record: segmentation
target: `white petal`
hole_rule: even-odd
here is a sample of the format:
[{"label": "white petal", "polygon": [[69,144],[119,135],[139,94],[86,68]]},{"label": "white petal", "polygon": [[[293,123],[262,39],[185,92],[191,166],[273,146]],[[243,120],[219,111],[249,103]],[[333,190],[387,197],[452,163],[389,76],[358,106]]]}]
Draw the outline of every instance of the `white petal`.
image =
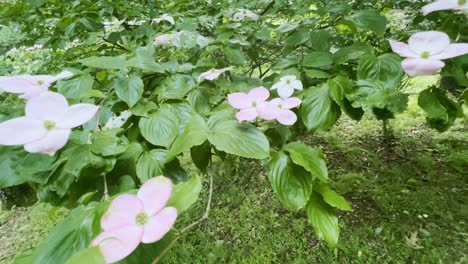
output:
[{"label": "white petal", "polygon": [[68,108],[68,103],[64,96],[58,93],[50,92],[43,92],[38,96],[31,99],[27,102],[25,109],[26,116],[29,117],[40,120],[48,120],[55,121],[60,119]]},{"label": "white petal", "polygon": [[64,128],[73,128],[81,125],[87,122],[93,118],[99,108],[98,106],[90,104],[77,104],[71,106],[67,108],[63,115],[57,122],[57,127]]},{"label": "white petal", "polygon": [[48,132],[45,137],[30,143],[24,145],[25,150],[32,153],[41,153],[51,155],[51,156],[55,154],[55,152],[62,148],[67,142],[69,138],[71,131],[70,129],[53,129]]},{"label": "white petal", "polygon": [[294,88],[290,86],[282,86],[278,88],[278,92],[279,96],[283,98],[287,98],[291,96],[294,92]]},{"label": "white petal", "polygon": [[45,136],[47,132],[44,126],[42,121],[35,120],[27,117],[19,117],[0,123],[0,145],[5,145],[9,146],[16,145],[22,145],[39,139]]},{"label": "white petal", "polygon": [[450,39],[448,35],[444,32],[432,31],[428,31],[424,32],[419,32],[412,35],[409,40],[408,43],[411,49],[415,51],[421,55],[425,52],[429,52],[431,55],[439,53],[447,48],[450,44]]}]

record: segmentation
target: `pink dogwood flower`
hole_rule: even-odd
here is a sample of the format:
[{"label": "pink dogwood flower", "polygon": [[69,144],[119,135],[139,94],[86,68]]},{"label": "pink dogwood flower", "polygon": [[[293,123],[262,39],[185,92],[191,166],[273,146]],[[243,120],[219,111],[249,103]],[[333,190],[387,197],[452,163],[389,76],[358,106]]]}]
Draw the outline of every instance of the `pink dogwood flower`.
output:
[{"label": "pink dogwood flower", "polygon": [[298,98],[292,97],[290,98],[276,98],[260,106],[259,111],[261,117],[267,120],[272,120],[276,119],[280,123],[284,125],[292,125],[298,120],[296,115],[293,111],[289,110],[300,105],[302,101]]},{"label": "pink dogwood flower", "polygon": [[423,7],[422,10],[423,14],[426,15],[430,13],[435,11],[446,10],[462,10],[460,11],[468,10],[468,0],[438,0],[434,2]]},{"label": "pink dogwood flower", "polygon": [[24,145],[25,150],[32,153],[41,153],[50,155],[54,155],[56,151],[62,148],[68,141],[72,128],[82,125],[91,119],[97,112],[98,106],[90,104],[77,104],[70,106],[63,95],[56,93],[47,91],[27,101],[25,108],[25,116],[12,119],[0,123],[0,145],[5,145],[9,146],[18,145]]},{"label": "pink dogwood flower", "polygon": [[73,76],[73,73],[68,71],[64,71],[56,75],[28,75],[6,76],[0,76],[0,90],[12,93],[21,94],[20,98],[26,99],[30,99],[48,90],[51,85],[58,80],[70,78]]},{"label": "pink dogwood flower", "polygon": [[117,197],[112,201],[108,210],[101,220],[101,226],[104,231],[91,242],[90,246],[98,246],[107,263],[114,263],[125,258],[129,255],[137,248],[140,243],[153,243],[163,238],[166,233],[170,231],[177,218],[177,209],[173,207],[165,207],[172,193],[172,184],[171,180],[163,176],[159,176],[145,182],[138,191],[137,195],[129,194],[124,194]]},{"label": "pink dogwood flower", "polygon": [[271,90],[275,90],[275,88],[278,92],[278,95],[283,98],[287,98],[291,96],[294,92],[294,90],[303,90],[303,85],[301,81],[296,78],[296,76],[292,75],[288,75],[280,78],[280,81],[273,85],[271,89]]},{"label": "pink dogwood flower", "polygon": [[258,111],[260,106],[264,104],[268,98],[270,94],[268,90],[264,87],[258,87],[253,89],[248,93],[237,92],[228,95],[228,100],[229,104],[235,108],[241,110],[236,114],[236,118],[240,121],[252,121],[256,119],[260,114]]},{"label": "pink dogwood flower", "polygon": [[436,74],[435,73],[445,66],[445,64],[442,60],[460,56],[468,53],[468,44],[464,43],[451,44],[449,37],[446,33],[434,31],[414,33],[409,39],[408,44],[393,40],[389,40],[392,50],[401,56],[407,58],[400,63],[405,71],[410,77]]},{"label": "pink dogwood flower", "polygon": [[227,68],[218,69],[214,69],[214,68],[202,73],[199,78],[199,82],[200,81],[203,79],[209,80],[213,80],[217,78],[223,73],[227,71],[232,70],[232,67],[225,67]]}]

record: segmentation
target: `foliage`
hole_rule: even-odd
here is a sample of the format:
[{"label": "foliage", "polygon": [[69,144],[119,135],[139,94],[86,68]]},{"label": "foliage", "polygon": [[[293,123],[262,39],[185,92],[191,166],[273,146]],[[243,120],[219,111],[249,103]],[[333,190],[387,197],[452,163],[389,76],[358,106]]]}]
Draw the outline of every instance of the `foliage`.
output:
[{"label": "foliage", "polygon": [[[351,211],[349,204],[335,191],[321,150],[297,140],[300,136],[332,129],[343,113],[358,121],[367,113],[381,120],[388,120],[405,111],[409,98],[403,91],[408,82],[400,66],[401,58],[391,53],[387,38],[406,39],[412,32],[431,29],[445,31],[454,40],[466,41],[465,29],[468,25],[464,14],[443,11],[424,16],[418,11],[425,3],[405,1],[318,1],[312,5],[309,1],[169,1],[79,0],[71,4],[65,1],[45,0],[0,1],[0,24],[4,35],[0,47],[7,75],[26,74],[51,74],[67,69],[75,75],[72,79],[59,81],[52,89],[64,95],[70,103],[91,103],[101,106],[97,115],[80,129],[74,130],[67,145],[53,157],[40,156],[14,148],[0,146],[0,166],[7,172],[0,176],[0,187],[4,188],[26,182],[34,186],[41,201],[73,208],[72,213],[29,257],[34,264],[45,260],[64,264],[69,258],[88,258],[90,253],[84,250],[99,231],[96,225],[107,202],[102,197],[118,195],[134,189],[152,177],[164,174],[181,188],[173,194],[173,203],[185,210],[195,202],[201,190],[200,176],[217,159],[229,165],[236,156],[258,160],[268,165],[268,176],[274,191],[285,206],[295,211],[302,209],[318,235],[332,246],[337,246],[340,231],[336,209]],[[303,82],[304,90],[296,94],[302,101],[295,126],[286,127],[269,121],[238,122],[226,99],[227,94],[246,91],[259,86],[271,87],[285,75],[294,75]],[[441,131],[448,129],[462,113],[458,102],[450,98],[436,86],[420,94],[419,104],[427,113],[429,125]],[[0,120],[10,119],[23,115],[23,103],[11,94],[1,93]],[[466,56],[448,60],[442,76],[455,79],[460,91],[468,80],[459,70]],[[389,12],[398,9],[411,10],[407,29],[389,28]],[[224,72],[223,77],[212,80],[200,77],[202,72],[233,66],[233,70]],[[161,17],[164,12],[176,18],[174,26],[170,21],[153,22],[154,18]],[[252,10],[257,16],[239,18],[248,13],[244,9]],[[135,255],[149,251],[141,245]],[[122,121],[117,122],[125,113],[132,114]],[[180,161],[190,153],[190,162]],[[22,32],[12,38],[11,30]]]}]

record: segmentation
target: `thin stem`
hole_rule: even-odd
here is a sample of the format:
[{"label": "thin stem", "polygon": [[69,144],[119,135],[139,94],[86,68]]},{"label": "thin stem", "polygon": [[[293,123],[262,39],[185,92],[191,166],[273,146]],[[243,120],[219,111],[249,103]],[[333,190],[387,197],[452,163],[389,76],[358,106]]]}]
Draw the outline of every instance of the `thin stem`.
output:
[{"label": "thin stem", "polygon": [[209,172],[210,177],[209,182],[209,192],[207,204],[205,212],[201,218],[187,226],[181,230],[177,237],[175,237],[167,247],[153,260],[152,264],[154,264],[158,263],[165,254],[174,246],[177,241],[191,229],[200,224],[207,219],[208,219],[210,210],[211,208],[212,195],[213,191],[213,173]]},{"label": "thin stem", "polygon": [[103,200],[105,200],[109,199],[109,196],[107,183],[106,174],[104,173],[102,173],[104,185],[104,191]]}]

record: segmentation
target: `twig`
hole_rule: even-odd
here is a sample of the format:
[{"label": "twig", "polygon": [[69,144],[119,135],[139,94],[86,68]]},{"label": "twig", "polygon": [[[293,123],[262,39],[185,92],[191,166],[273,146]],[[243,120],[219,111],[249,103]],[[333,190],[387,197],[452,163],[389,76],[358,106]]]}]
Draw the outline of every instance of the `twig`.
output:
[{"label": "twig", "polygon": [[200,224],[207,219],[208,219],[210,210],[211,208],[212,195],[213,191],[213,173],[210,172],[209,188],[209,192],[207,204],[205,212],[201,218],[182,229],[177,237],[173,239],[169,245],[153,260],[152,264],[154,264],[158,263],[165,254],[174,246],[177,241],[191,229],[196,226]]},{"label": "twig", "polygon": [[104,184],[104,191],[103,200],[105,200],[109,199],[109,196],[107,183],[106,174],[104,173],[102,173]]}]

